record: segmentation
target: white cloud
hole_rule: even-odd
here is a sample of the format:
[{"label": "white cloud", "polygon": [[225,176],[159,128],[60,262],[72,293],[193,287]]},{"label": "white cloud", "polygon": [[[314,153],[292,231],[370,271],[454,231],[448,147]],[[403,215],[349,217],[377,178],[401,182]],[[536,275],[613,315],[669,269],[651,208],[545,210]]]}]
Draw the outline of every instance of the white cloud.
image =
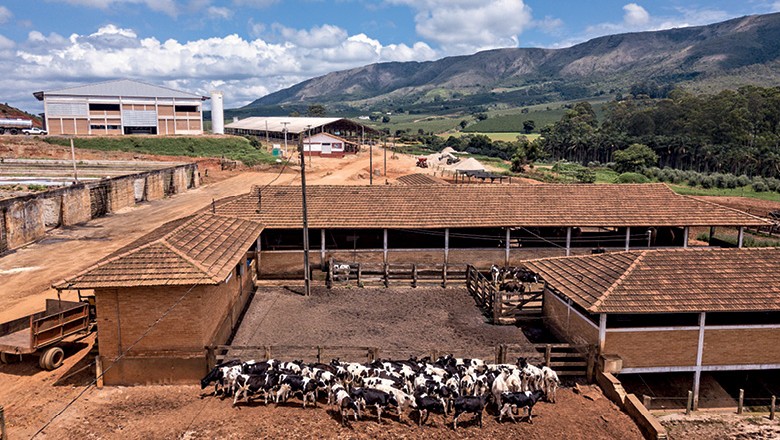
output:
[{"label": "white cloud", "polygon": [[624,17],[624,21],[627,25],[632,26],[644,26],[648,24],[650,20],[650,15],[643,7],[638,5],[635,3],[631,3],[623,6],[623,10],[625,11]]},{"label": "white cloud", "polygon": [[531,12],[522,0],[386,0],[391,3],[408,5],[416,11],[415,20],[417,33],[426,40],[438,43],[447,54],[463,53],[472,53],[479,50],[501,47],[518,46],[518,35],[532,25]]},{"label": "white cloud", "polygon": [[104,10],[112,9],[121,4],[141,4],[145,5],[150,9],[157,12],[161,12],[174,17],[178,15],[179,11],[179,8],[175,0],[48,0],[54,2],[62,2],[70,4],[98,8]]},{"label": "white cloud", "polygon": [[347,31],[337,26],[327,24],[320,26],[316,26],[308,30],[300,30],[287,27],[278,23],[272,24],[272,29],[280,34],[283,39],[299,46],[310,48],[334,46],[347,39],[348,35]]},{"label": "white cloud", "polygon": [[227,20],[233,17],[233,10],[225,7],[211,6],[207,8],[207,14],[212,18],[223,19]]},{"label": "white cloud", "polygon": [[37,30],[29,32],[26,41],[19,44],[0,36],[0,71],[11,73],[0,77],[0,89],[9,91],[8,102],[22,102],[22,107],[32,111],[41,111],[40,104],[32,98],[31,92],[117,78],[132,78],[205,95],[214,88],[224,89],[226,105],[230,107],[241,106],[269,93],[330,72],[386,61],[421,61],[436,58],[438,53],[425,43],[385,45],[364,34],[350,35],[340,27],[327,25],[304,30],[285,28],[280,30],[294,38],[277,43],[258,38],[247,39],[235,34],[189,41],[165,40],[140,35],[134,30],[108,24],[91,33],[75,34],[65,37],[52,33],[47,36]]},{"label": "white cloud", "polygon": [[13,13],[7,8],[4,6],[0,6],[0,24],[3,24],[7,22],[13,17]]},{"label": "white cloud", "polygon": [[245,6],[257,8],[264,8],[274,4],[280,0],[233,0],[233,4],[237,6]]},{"label": "white cloud", "polygon": [[559,34],[564,25],[563,21],[560,19],[547,16],[542,19],[533,21],[532,24],[534,28],[538,29],[547,34]]},{"label": "white cloud", "polygon": [[774,1],[770,7],[770,11],[773,12],[780,12],[780,1]]}]

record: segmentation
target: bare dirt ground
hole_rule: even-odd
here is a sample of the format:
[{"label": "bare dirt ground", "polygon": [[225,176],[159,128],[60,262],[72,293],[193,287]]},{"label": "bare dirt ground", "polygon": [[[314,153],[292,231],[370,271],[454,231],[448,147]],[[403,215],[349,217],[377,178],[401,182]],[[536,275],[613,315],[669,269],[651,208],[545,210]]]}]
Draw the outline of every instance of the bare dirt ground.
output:
[{"label": "bare dirt ground", "polygon": [[729,197],[707,196],[697,196],[696,198],[714,203],[716,203],[753,214],[765,216],[769,212],[775,210],[780,210],[780,202],[776,202],[765,200],[746,197]]},{"label": "bare dirt ground", "polygon": [[411,355],[423,356],[437,349],[441,354],[452,353],[456,355],[477,357],[494,362],[496,344],[530,344],[519,327],[489,325],[472,298],[464,288],[420,288],[366,289],[354,288],[314,288],[311,297],[305,297],[294,291],[282,288],[259,288],[245,315],[233,341],[233,345],[340,345],[362,347],[378,347],[380,357],[406,358]]},{"label": "bare dirt ground", "polygon": [[780,422],[768,420],[766,414],[738,415],[731,413],[700,412],[687,416],[681,413],[676,413],[660,415],[659,420],[666,427],[670,440],[772,440],[780,438]]}]

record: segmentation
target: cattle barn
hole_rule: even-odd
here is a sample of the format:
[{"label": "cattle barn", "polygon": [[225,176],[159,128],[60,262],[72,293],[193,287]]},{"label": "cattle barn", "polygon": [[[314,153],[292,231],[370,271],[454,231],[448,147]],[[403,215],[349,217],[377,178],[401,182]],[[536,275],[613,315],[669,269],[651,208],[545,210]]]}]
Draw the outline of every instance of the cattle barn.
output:
[{"label": "cattle barn", "polygon": [[[487,268],[494,263],[516,264],[532,258],[589,254],[595,248],[605,252],[686,246],[689,226],[741,227],[763,225],[764,221],[744,213],[673,193],[666,185],[531,185],[317,186],[307,188],[312,266],[323,265],[331,258],[346,262],[434,263],[465,267],[466,263]],[[271,186],[261,189],[255,186],[248,194],[219,201],[197,215],[169,223],[120,250],[93,267],[55,286],[59,290],[95,290],[100,357],[110,366],[121,352],[130,350],[104,377],[109,384],[193,382],[206,370],[204,346],[223,344],[229,338],[257,277],[303,277],[301,191],[299,187]]]},{"label": "cattle barn", "polygon": [[[205,368],[202,349],[205,345],[226,343],[254,288],[256,276],[256,262],[252,254],[262,227],[255,222],[206,214],[200,214],[171,222],[111,255],[93,267],[55,286],[58,290],[93,290],[95,294],[100,357],[104,359],[105,383],[115,385],[146,383],[191,383],[201,377]],[[129,350],[126,356],[114,365],[114,361],[124,350]],[[152,326],[164,314],[164,318]]]},{"label": "cattle barn", "polygon": [[[311,186],[307,189],[309,237],[313,265],[324,265],[331,258],[337,261],[371,263],[424,263],[489,267],[493,264],[515,265],[526,259],[640,248],[687,247],[689,227],[720,227],[739,228],[767,224],[764,220],[722,206],[675,194],[665,184],[581,185],[550,184],[530,185],[434,185],[420,186]],[[216,205],[216,214],[255,221],[265,226],[261,239],[260,273],[262,277],[302,276],[302,255],[303,243],[300,187],[271,186],[261,190],[255,186],[249,194]]]},{"label": "cattle barn", "polygon": [[304,154],[309,155],[322,156],[341,157],[346,154],[358,153],[360,144],[365,143],[366,139],[375,137],[378,133],[375,129],[353,121],[349,119],[339,118],[307,117],[250,117],[225,125],[226,134],[257,136],[278,142],[286,139],[288,143],[296,145],[302,138],[304,146]]},{"label": "cattle barn", "polygon": [[126,79],[122,79],[56,90],[35,92],[33,95],[39,100],[44,102],[45,125],[50,135],[112,135],[135,134],[168,135],[203,135],[202,110],[202,101],[209,99],[208,97]]},{"label": "cattle barn", "polygon": [[692,248],[682,249],[638,250],[606,254],[532,260],[524,264],[544,277],[544,316],[551,327],[566,340],[598,345],[605,371],[618,374],[688,372],[693,374],[694,409],[698,404],[701,373],[713,372],[780,369],[780,248],[749,248],[737,249]]}]

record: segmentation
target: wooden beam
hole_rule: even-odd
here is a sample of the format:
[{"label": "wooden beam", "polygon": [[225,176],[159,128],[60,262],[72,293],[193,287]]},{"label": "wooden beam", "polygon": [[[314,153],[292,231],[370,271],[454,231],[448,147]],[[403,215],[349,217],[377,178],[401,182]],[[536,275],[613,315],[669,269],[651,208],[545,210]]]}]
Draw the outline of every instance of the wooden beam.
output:
[{"label": "wooden beam", "polygon": [[388,231],[387,229],[383,229],[383,260],[386,265],[388,261]]},{"label": "wooden beam", "polygon": [[326,248],[326,233],[325,229],[321,229],[321,266],[325,267],[324,266],[325,264]]},{"label": "wooden beam", "polygon": [[508,226],[506,229],[505,240],[505,266],[507,267],[509,266],[510,256],[510,246],[511,230]]},{"label": "wooden beam", "polygon": [[687,248],[688,247],[689,235],[690,228],[687,226],[684,227],[683,244],[683,248]]},{"label": "wooden beam", "polygon": [[445,233],[444,237],[445,241],[444,255],[444,259],[445,267],[448,262],[449,248],[449,228],[445,228]]},{"label": "wooden beam", "polygon": [[628,251],[630,248],[630,236],[631,228],[629,227],[626,228],[625,246],[625,250]]},{"label": "wooden beam", "polygon": [[703,357],[705,330],[706,312],[701,312],[699,315],[699,330],[696,361],[696,368],[694,372],[693,397],[692,410],[696,411],[698,407],[700,389],[701,369]]},{"label": "wooden beam", "polygon": [[602,353],[604,349],[607,328],[607,314],[601,313],[599,316],[599,353]]}]

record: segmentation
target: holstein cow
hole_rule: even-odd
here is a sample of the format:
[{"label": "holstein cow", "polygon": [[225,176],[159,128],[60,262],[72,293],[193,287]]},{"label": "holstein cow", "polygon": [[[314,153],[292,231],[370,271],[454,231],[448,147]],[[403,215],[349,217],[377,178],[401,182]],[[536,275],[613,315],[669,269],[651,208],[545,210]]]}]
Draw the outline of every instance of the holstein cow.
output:
[{"label": "holstein cow", "polygon": [[306,407],[307,400],[311,399],[315,407],[317,406],[316,393],[319,388],[325,388],[325,384],[320,381],[299,375],[291,375],[283,374],[280,378],[280,387],[277,393],[276,402],[282,401],[286,401],[290,394],[301,394],[304,408]]},{"label": "holstein cow", "polygon": [[457,429],[457,423],[460,416],[465,413],[470,413],[475,414],[479,421],[480,429],[483,425],[482,422],[487,396],[463,396],[455,399],[454,402],[453,429]]},{"label": "holstein cow", "polygon": [[215,389],[212,395],[217,395],[220,388],[224,386],[224,378],[226,373],[230,368],[241,365],[241,360],[231,360],[217,365],[204,377],[201,380],[201,389],[205,389],[210,383],[215,382]]},{"label": "holstein cow", "polygon": [[421,428],[425,424],[431,412],[439,414],[446,415],[446,401],[441,397],[433,397],[423,392],[414,394],[416,406],[418,411],[418,424]]},{"label": "holstein cow", "polygon": [[360,416],[360,409],[358,405],[344,388],[342,385],[337,384],[332,386],[331,393],[334,397],[334,403],[338,406],[341,419],[342,426],[346,426],[346,422],[348,415],[348,411],[352,410],[356,422]]},{"label": "holstein cow", "polygon": [[501,422],[504,415],[508,414],[512,421],[516,421],[512,411],[515,409],[523,409],[527,408],[528,412],[528,419],[529,423],[532,423],[532,411],[534,404],[540,400],[544,393],[542,390],[537,390],[532,392],[528,391],[518,392],[514,393],[510,392],[502,393],[501,398],[502,407],[499,416],[499,422]]},{"label": "holstein cow", "polygon": [[377,419],[378,423],[381,423],[381,414],[383,409],[386,410],[390,405],[397,406],[399,405],[392,394],[379,390],[367,388],[356,388],[352,390],[351,395],[352,399],[360,403],[360,406],[364,409],[368,406],[374,406],[377,411]]},{"label": "holstein cow", "polygon": [[556,399],[557,389],[560,383],[557,373],[553,370],[546,366],[541,368],[542,376],[542,380],[543,388],[547,401],[554,403]]}]

